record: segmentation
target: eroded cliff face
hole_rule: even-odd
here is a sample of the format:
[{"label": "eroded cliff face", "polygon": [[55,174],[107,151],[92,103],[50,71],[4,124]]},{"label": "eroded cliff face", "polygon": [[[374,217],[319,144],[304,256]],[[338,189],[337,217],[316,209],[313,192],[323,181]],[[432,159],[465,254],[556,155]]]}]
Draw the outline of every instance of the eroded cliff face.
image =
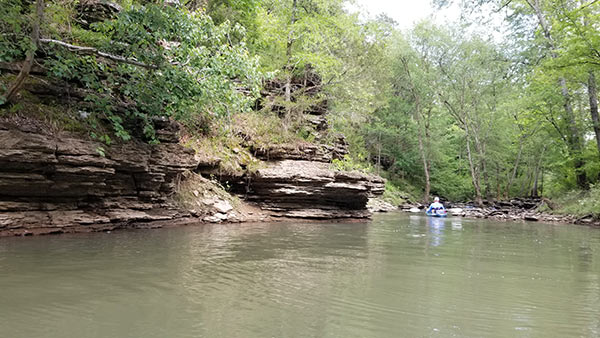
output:
[{"label": "eroded cliff face", "polygon": [[[369,198],[382,195],[385,188],[385,182],[381,177],[364,173],[333,170],[330,161],[332,154],[321,155],[322,149],[316,152],[314,147],[304,148],[294,148],[288,145],[281,145],[272,149],[276,155],[274,160],[269,156],[261,156],[263,162],[260,169],[253,171],[247,171],[242,175],[234,177],[228,175],[220,177],[223,183],[231,187],[232,191],[244,200],[254,204],[268,212],[271,217],[282,218],[323,219],[352,218],[367,218],[372,215],[367,208]],[[218,177],[218,162],[213,166],[200,166],[197,171],[205,176],[211,175]]]},{"label": "eroded cliff face", "polygon": [[265,169],[260,169],[251,175],[248,194],[248,199],[258,201],[264,209],[272,211],[274,216],[283,217],[318,219],[345,218],[365,218],[370,216],[370,212],[366,208],[369,197],[383,194],[384,184],[383,179],[377,176],[364,174],[356,172],[343,172],[330,169],[328,163],[300,160],[284,160],[270,163]]},{"label": "eroded cliff face", "polygon": [[[295,109],[303,111],[291,113],[281,102],[284,93],[285,83],[280,79],[273,79],[266,83],[263,93],[262,105],[286,120],[290,114],[294,114],[303,131],[310,134],[312,142],[303,142],[276,144],[256,144],[250,135],[244,135],[245,145],[254,157],[262,161],[262,168],[236,177],[227,176],[222,179],[233,187],[234,191],[247,200],[255,203],[275,217],[313,219],[356,218],[368,218],[371,214],[366,207],[369,198],[382,195],[386,184],[381,177],[357,172],[346,172],[335,170],[331,164],[334,159],[342,159],[348,152],[348,145],[343,135],[336,134],[330,130],[326,116],[329,110],[327,97],[322,91],[323,85],[321,77],[308,64],[303,72],[292,77],[290,87],[290,105],[294,106],[296,101],[311,102],[307,106],[297,105]],[[213,168],[203,167],[200,172],[207,174],[218,172],[216,164]]]},{"label": "eroded cliff face", "polygon": [[[298,142],[290,144],[255,144],[251,137],[240,135],[243,142],[235,145],[234,154],[241,151],[259,165],[257,171],[243,166],[233,174],[222,174],[222,159],[208,153],[198,153],[179,144],[179,125],[166,120],[154,121],[157,136],[161,143],[156,145],[135,141],[109,146],[74,134],[45,132],[44,126],[13,123],[0,119],[0,236],[112,230],[118,228],[159,227],[175,219],[187,222],[219,222],[264,221],[294,218],[311,219],[364,218],[371,216],[367,206],[368,198],[383,194],[385,182],[380,177],[356,172],[343,172],[332,169],[331,162],[347,154],[348,146],[342,136],[329,133],[326,117],[328,101],[319,94],[320,78],[309,69],[304,75],[294,79],[292,93],[301,92],[316,102],[301,115],[304,125],[313,137],[314,142]],[[276,97],[282,86],[274,82],[267,85],[265,101],[275,113],[285,108],[277,106]],[[243,201],[233,208],[236,200],[207,178],[217,178]]]},{"label": "eroded cliff face", "polygon": [[255,157],[261,161],[260,169],[236,175],[220,175],[218,160],[198,167],[197,172],[207,177],[212,176],[218,178],[242,199],[258,206],[272,217],[281,218],[324,219],[353,218],[369,218],[371,214],[367,207],[367,203],[370,198],[382,195],[385,188],[385,182],[381,177],[355,171],[351,172],[335,170],[331,163],[332,159],[339,158],[339,152],[345,153],[344,145],[329,146],[317,144],[279,144],[256,150],[250,147]]},{"label": "eroded cliff face", "polygon": [[192,151],[172,142],[174,138],[167,132],[163,133],[162,143],[154,146],[139,142],[133,142],[107,147],[103,157],[100,143],[66,135],[53,135],[19,129],[12,126],[0,125],[0,235],[16,235],[105,230],[152,221],[170,219],[186,214],[172,204],[169,198],[174,192],[182,172],[196,168],[198,164]]},{"label": "eroded cliff face", "polygon": [[235,191],[254,208],[249,218],[224,205],[225,199],[203,192],[203,188],[188,184],[192,207],[183,206],[172,199],[183,180],[190,180],[194,172],[208,174],[219,161],[204,161],[206,154],[196,154],[178,143],[177,130],[172,124],[165,124],[157,133],[162,141],[158,146],[134,141],[109,147],[94,141],[67,134],[56,135],[0,123],[0,236],[102,231],[120,228],[142,228],[163,226],[155,222],[186,218],[190,222],[213,222],[297,218],[312,219],[363,218],[371,216],[366,207],[368,197],[383,194],[384,182],[380,177],[354,172],[342,172],[331,169],[329,163],[339,149],[312,145],[302,148],[286,145],[274,146],[264,152],[257,152],[256,156],[264,161],[262,168],[254,172],[247,172],[232,183]]}]

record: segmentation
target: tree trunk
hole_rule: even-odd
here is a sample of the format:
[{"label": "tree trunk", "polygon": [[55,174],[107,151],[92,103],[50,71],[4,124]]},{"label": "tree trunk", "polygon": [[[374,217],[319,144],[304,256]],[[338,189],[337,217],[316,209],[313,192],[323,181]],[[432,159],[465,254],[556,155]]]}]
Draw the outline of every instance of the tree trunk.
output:
[{"label": "tree trunk", "polygon": [[590,70],[588,78],[588,92],[590,108],[591,117],[593,122],[593,128],[595,133],[597,146],[600,155],[600,123],[598,113],[598,100],[596,82],[594,73]]},{"label": "tree trunk", "polygon": [[[472,127],[470,129],[472,132],[476,151],[479,156],[479,166],[476,168],[478,175],[477,174],[479,188],[481,192],[481,178],[483,178],[483,195],[485,195],[486,199],[490,199],[490,194],[489,177],[486,166],[487,165],[485,153],[486,153],[485,143],[481,141],[481,140],[478,134],[479,132],[476,128]],[[469,120],[465,120],[466,123]]]},{"label": "tree trunk", "polygon": [[482,156],[482,160],[480,161],[480,165],[483,181],[484,190],[484,194],[487,200],[489,200],[493,198],[491,191],[492,191],[490,178],[489,175],[487,168],[487,163],[485,159],[486,158]]},{"label": "tree trunk", "polygon": [[542,197],[543,199],[544,193],[544,168],[542,165],[541,172],[541,180],[540,197]]},{"label": "tree trunk", "polygon": [[522,137],[520,137],[519,142],[519,150],[517,156],[513,169],[512,174],[509,179],[507,184],[505,193],[504,198],[508,199],[510,192],[511,187],[516,175],[521,157],[523,148],[523,141]]},{"label": "tree trunk", "polygon": [[[567,123],[569,148],[570,154],[573,158],[574,162],[574,167],[578,186],[583,189],[589,188],[585,172],[583,169],[582,150],[583,147],[581,138],[576,123],[575,117],[571,103],[571,98],[568,89],[565,77],[560,77],[559,82],[560,90],[564,100],[565,118]],[[550,28],[542,11],[539,0],[526,0],[527,3],[535,12],[548,44],[550,52],[551,58],[557,58],[558,56],[555,51],[556,48],[555,43],[552,37]]]},{"label": "tree trunk", "polygon": [[538,183],[540,168],[542,167],[543,157],[547,147],[545,144],[543,148],[538,161],[535,168],[534,182],[533,187],[531,191],[531,197],[538,197]]},{"label": "tree trunk", "polygon": [[426,205],[429,201],[430,189],[430,176],[429,167],[430,165],[426,155],[425,148],[424,150],[423,138],[419,130],[418,133],[418,138],[419,152],[420,152],[423,163],[424,172],[425,178],[425,188],[423,201]]},{"label": "tree trunk", "polygon": [[381,165],[381,150],[382,146],[381,139],[381,132],[379,132],[378,139],[378,146],[377,165],[377,175],[380,175]]},{"label": "tree trunk", "polygon": [[287,77],[285,85],[285,101],[288,102],[287,114],[289,115],[291,111],[291,107],[289,106],[289,102],[291,102],[291,94],[292,70],[292,66],[291,62],[292,56],[292,47],[294,42],[293,33],[293,25],[295,24],[296,20],[297,0],[293,0],[292,7],[291,22],[290,29],[288,33],[288,38],[286,48],[286,71],[288,71]]},{"label": "tree trunk", "polygon": [[569,145],[571,156],[573,156],[575,173],[578,186],[583,189],[589,188],[585,171],[583,169],[582,150],[583,146],[576,123],[575,117],[571,103],[569,94],[565,78],[560,77],[559,81],[561,86],[561,92],[565,100],[564,106],[567,117],[568,129],[569,133],[567,138]]},{"label": "tree trunk", "polygon": [[423,132],[427,138],[427,127],[423,125],[421,113],[420,100],[415,95],[416,99],[416,113],[417,125],[419,126],[419,130],[417,131],[418,137],[418,144],[419,150],[423,164],[423,167],[425,179],[425,185],[424,196],[423,200],[426,205],[429,201],[430,189],[431,189],[430,180],[430,163],[428,159],[427,152],[423,140],[423,136],[421,132],[421,128],[423,127]]},{"label": "tree trunk", "polygon": [[431,108],[430,108],[423,122],[424,134],[425,138],[423,155],[424,159],[424,168],[426,179],[426,187],[425,191],[426,197],[426,203],[430,202],[429,201],[429,197],[431,188],[431,181],[430,177],[431,167],[431,161],[428,154],[429,154],[431,147],[430,127],[431,115]]},{"label": "tree trunk", "polygon": [[500,180],[500,165],[498,164],[496,164],[496,199],[499,200],[502,198],[502,190]]},{"label": "tree trunk", "polygon": [[525,180],[522,184],[519,194],[519,197],[523,197],[527,191],[531,183],[532,171],[533,170],[529,169],[527,171],[527,176],[526,174]]},{"label": "tree trunk", "polygon": [[417,92],[413,82],[406,58],[402,58],[401,60],[408,78],[412,94],[415,101],[415,118],[418,128],[417,135],[418,133],[418,146],[420,155],[422,160],[425,179],[425,188],[423,200],[424,204],[428,204],[431,186],[430,181],[430,164],[423,140],[423,133],[428,140],[428,124],[422,121],[422,110],[420,96]]},{"label": "tree trunk", "polygon": [[478,173],[473,160],[471,150],[469,136],[468,127],[465,126],[466,138],[466,145],[469,164],[473,185],[475,190],[476,196],[475,195],[477,205],[483,206],[483,204],[480,186]]},{"label": "tree trunk", "polygon": [[36,10],[35,17],[32,28],[30,47],[26,53],[26,57],[22,65],[22,67],[19,73],[15,79],[9,86],[6,92],[2,96],[0,100],[0,105],[14,101],[25,80],[29,75],[33,64],[35,53],[38,47],[40,36],[40,28],[43,18],[44,8],[44,4],[43,0],[36,0]]}]

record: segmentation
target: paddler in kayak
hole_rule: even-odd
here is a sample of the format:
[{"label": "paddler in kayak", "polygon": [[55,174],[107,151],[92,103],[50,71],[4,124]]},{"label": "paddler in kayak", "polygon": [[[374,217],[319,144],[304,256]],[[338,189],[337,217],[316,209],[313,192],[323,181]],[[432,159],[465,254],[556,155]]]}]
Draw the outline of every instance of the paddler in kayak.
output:
[{"label": "paddler in kayak", "polygon": [[445,213],[445,207],[438,201],[440,201],[439,197],[435,197],[434,200],[434,201],[429,207],[426,212],[429,216],[429,214],[435,214],[439,212],[437,211],[442,211],[440,212]]}]

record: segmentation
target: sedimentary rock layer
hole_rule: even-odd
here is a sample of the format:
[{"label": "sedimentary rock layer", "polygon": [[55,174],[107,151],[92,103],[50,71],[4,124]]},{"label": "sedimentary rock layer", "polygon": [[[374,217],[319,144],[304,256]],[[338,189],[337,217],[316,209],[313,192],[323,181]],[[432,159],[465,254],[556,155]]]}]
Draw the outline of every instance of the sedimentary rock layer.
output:
[{"label": "sedimentary rock layer", "polygon": [[173,217],[180,212],[167,202],[169,196],[173,194],[180,174],[197,166],[193,151],[174,143],[165,142],[155,146],[139,142],[130,142],[109,147],[96,142],[66,135],[55,136],[0,127],[0,234],[49,233],[92,230],[115,227],[127,222],[162,220]]},{"label": "sedimentary rock layer", "polygon": [[273,211],[275,215],[286,217],[323,219],[332,218],[357,218],[368,217],[370,214],[366,208],[367,201],[370,196],[381,195],[384,189],[384,181],[380,177],[356,172],[344,172],[331,169],[329,164],[309,161],[284,160],[270,163],[267,168],[260,169],[252,175],[248,184],[249,188],[247,199],[257,201],[265,209]]},{"label": "sedimentary rock layer", "polygon": [[[213,165],[219,161],[178,145],[177,126],[164,121],[157,123],[157,134],[162,144],[152,145],[136,141],[110,146],[77,136],[45,134],[39,131],[0,125],[0,236],[110,230],[123,227],[153,227],[154,222],[194,216],[205,221],[231,221],[240,217],[223,218],[224,213],[219,211],[214,217],[204,217],[206,213],[175,205],[171,199],[186,170],[198,171]],[[354,172],[343,172],[331,169],[328,162],[335,156],[333,148],[315,146],[300,149],[280,147],[275,152],[275,158],[292,158],[287,160],[265,162],[266,167],[245,175],[240,180],[246,198],[262,208],[267,215],[278,217],[315,219],[362,218],[371,216],[366,207],[368,197],[383,194],[384,182],[380,177]],[[215,206],[201,203],[210,215]],[[199,191],[191,198],[206,199]]]}]

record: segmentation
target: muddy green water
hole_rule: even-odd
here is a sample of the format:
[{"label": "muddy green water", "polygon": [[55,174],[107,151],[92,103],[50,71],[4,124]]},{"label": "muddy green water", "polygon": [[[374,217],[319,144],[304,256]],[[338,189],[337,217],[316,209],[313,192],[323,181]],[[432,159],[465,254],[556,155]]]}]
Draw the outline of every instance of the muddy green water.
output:
[{"label": "muddy green water", "polygon": [[0,238],[0,337],[13,338],[28,337],[120,337],[425,337],[600,337],[600,229],[569,225],[526,224],[454,219],[434,219],[403,214],[378,215],[371,223],[216,225],[153,230],[27,238]]}]

